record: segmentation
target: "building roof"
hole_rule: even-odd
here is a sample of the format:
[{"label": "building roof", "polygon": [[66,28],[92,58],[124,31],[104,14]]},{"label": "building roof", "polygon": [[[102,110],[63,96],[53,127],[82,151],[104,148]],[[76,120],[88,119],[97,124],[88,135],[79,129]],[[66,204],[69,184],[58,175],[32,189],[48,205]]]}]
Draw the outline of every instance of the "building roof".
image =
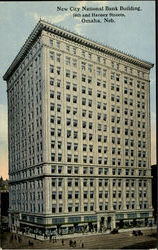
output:
[{"label": "building roof", "polygon": [[126,53],[102,44],[95,41],[89,40],[89,39],[85,37],[69,31],[65,29],[64,29],[40,19],[39,21],[27,39],[17,55],[3,77],[4,80],[8,80],[13,71],[17,68],[19,64],[24,58],[31,47],[43,30],[50,32],[63,37],[69,40],[74,42],[79,43],[93,49],[95,49],[106,54],[117,57],[118,58],[149,70],[150,69],[155,65],[151,63],[144,60],[142,60],[134,56],[130,55]]}]

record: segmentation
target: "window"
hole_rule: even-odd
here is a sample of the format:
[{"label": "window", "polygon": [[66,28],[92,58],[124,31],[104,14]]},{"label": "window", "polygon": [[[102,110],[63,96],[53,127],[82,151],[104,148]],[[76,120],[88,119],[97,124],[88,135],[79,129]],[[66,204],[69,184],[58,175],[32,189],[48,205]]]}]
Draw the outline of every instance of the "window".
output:
[{"label": "window", "polygon": [[70,79],[70,70],[66,70],[66,77],[69,77]]},{"label": "window", "polygon": [[96,71],[97,75],[101,75],[101,68],[99,67],[98,66]]},{"label": "window", "polygon": [[76,127],[77,127],[78,121],[77,120],[73,120],[73,126]]},{"label": "window", "polygon": [[76,131],[74,131],[74,139],[77,139],[78,137],[78,132]]},{"label": "window", "polygon": [[74,169],[74,173],[77,174],[78,174],[78,167],[75,167]]},{"label": "window", "polygon": [[78,199],[79,197],[79,192],[77,191],[75,191],[75,199]]},{"label": "window", "polygon": [[82,62],[81,63],[81,69],[85,71],[86,67],[86,63]]},{"label": "window", "polygon": [[92,81],[92,77],[88,76],[88,83],[91,83]]},{"label": "window", "polygon": [[75,186],[77,187],[79,184],[79,180],[77,179],[75,179]]},{"label": "window", "polygon": [[79,210],[79,204],[77,204],[79,203],[75,204],[75,212],[78,212]]},{"label": "window", "polygon": [[88,59],[92,59],[92,54],[90,53],[88,53]]},{"label": "window", "polygon": [[[93,186],[94,182],[93,184],[93,179],[90,179],[90,187],[94,187]],[[93,197],[92,196],[92,198],[93,198]]]},{"label": "window", "polygon": [[83,182],[83,186],[86,187],[87,185],[87,179],[84,179]]},{"label": "window", "polygon": [[82,105],[86,105],[86,98],[82,98]]},{"label": "window", "polygon": [[73,96],[73,103],[77,103],[77,96]]},{"label": "window", "polygon": [[57,92],[57,98],[59,101],[61,97],[61,93],[59,92]]},{"label": "window", "polygon": [[92,118],[92,111],[89,111],[88,116],[90,118]]},{"label": "window", "polygon": [[70,187],[72,186],[72,179],[68,179],[68,184],[67,182],[69,188]]},{"label": "window", "polygon": [[90,174],[93,174],[93,167],[90,167]]},{"label": "window", "polygon": [[73,54],[76,54],[76,49],[77,48],[73,47]]},{"label": "window", "polygon": [[62,172],[62,166],[58,166],[58,173],[61,174]]},{"label": "window", "polygon": [[52,213],[56,213],[56,205],[53,204],[52,207]]},{"label": "window", "polygon": [[114,73],[112,71],[111,76],[111,80],[114,80]]},{"label": "window", "polygon": [[52,65],[50,65],[50,73],[54,73],[54,66]]},{"label": "window", "polygon": [[66,51],[69,52],[70,50],[70,46],[66,44]]},{"label": "window", "polygon": [[57,62],[60,62],[60,58],[61,54],[57,54],[56,57]]},{"label": "window", "polygon": [[84,211],[88,211],[88,204],[86,204],[88,203],[84,204]]},{"label": "window", "polygon": [[68,204],[68,212],[72,212],[72,204]]},{"label": "window", "polygon": [[99,187],[102,186],[102,179],[99,179],[98,182]]},{"label": "window", "polygon": [[78,144],[76,143],[74,143],[74,151],[76,151],[78,147]]},{"label": "window", "polygon": [[78,155],[74,155],[74,162],[76,162],[77,164],[78,160]]},{"label": "window", "polygon": [[75,59],[73,59],[72,62],[73,67],[77,67],[77,60]]},{"label": "window", "polygon": [[61,112],[61,105],[58,104],[57,107],[57,112]]},{"label": "window", "polygon": [[66,96],[66,101],[69,102],[70,102],[70,95],[68,93]]},{"label": "window", "polygon": [[91,95],[92,95],[92,89],[88,89],[88,94]]},{"label": "window", "polygon": [[86,76],[84,75],[82,75],[82,82],[86,82]]},{"label": "window", "polygon": [[62,213],[62,204],[59,204],[59,213]]},{"label": "window", "polygon": [[52,199],[56,199],[56,192],[52,192]]},{"label": "window", "polygon": [[67,157],[67,162],[71,162],[71,157],[72,159],[71,155],[68,154]]},{"label": "window", "polygon": [[88,100],[88,106],[91,107],[92,107],[92,100]]},{"label": "window", "polygon": [[60,75],[60,71],[61,71],[60,67],[57,67],[57,75]]},{"label": "window", "polygon": [[54,60],[54,52],[52,51],[50,51],[50,60]]},{"label": "window", "polygon": [[87,199],[87,191],[84,191],[83,195],[84,199]]},{"label": "window", "polygon": [[60,41],[56,41],[56,44],[57,48],[60,48]]},{"label": "window", "polygon": [[77,77],[77,72],[73,72],[72,77],[74,79],[78,78]]},{"label": "window", "polygon": [[87,163],[87,156],[83,156],[83,163]]},{"label": "window", "polygon": [[70,57],[66,57],[66,65],[70,65]]},{"label": "window", "polygon": [[70,82],[66,82],[66,89],[70,89]]},{"label": "window", "polygon": [[72,199],[72,192],[70,191],[68,191],[68,199]]},{"label": "window", "polygon": [[75,84],[73,84],[73,91],[77,91],[77,85]]},{"label": "window", "polygon": [[71,143],[69,142],[67,142],[67,150],[71,150]]},{"label": "window", "polygon": [[53,47],[53,40],[51,38],[49,41],[50,47]]},{"label": "window", "polygon": [[52,174],[55,173],[56,169],[56,167],[52,165],[51,168],[51,172]]},{"label": "window", "polygon": [[114,90],[114,83],[111,83],[111,90]]},{"label": "window", "polygon": [[50,85],[53,86],[54,84],[54,78],[50,77]]},{"label": "window", "polygon": [[51,161],[55,161],[55,153],[52,153],[51,156]]},{"label": "window", "polygon": [[116,74],[116,81],[119,81],[120,77],[120,75],[118,74]]}]

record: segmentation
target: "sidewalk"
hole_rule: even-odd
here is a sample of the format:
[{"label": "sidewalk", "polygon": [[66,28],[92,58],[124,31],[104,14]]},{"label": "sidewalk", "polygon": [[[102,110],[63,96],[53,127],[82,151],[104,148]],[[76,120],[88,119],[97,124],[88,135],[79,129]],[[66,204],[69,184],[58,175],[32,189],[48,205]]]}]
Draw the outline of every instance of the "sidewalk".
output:
[{"label": "sidewalk", "polygon": [[[60,235],[52,236],[51,242],[52,240],[53,242],[53,238],[56,238],[56,240],[66,239],[70,239],[74,238],[90,236],[105,235],[110,234],[110,232],[108,231],[104,232],[94,232],[80,233],[76,233],[64,235]],[[133,232],[131,231],[136,230],[147,231],[156,229],[156,226],[152,226],[154,227],[146,227],[125,229],[121,229],[120,228],[119,233]],[[45,239],[43,235],[36,235],[36,239],[42,241],[50,241],[49,236],[46,238]],[[35,239],[35,234],[28,233],[24,233],[24,236],[27,236],[32,238]],[[18,232],[18,234],[22,235],[22,232]],[[12,232],[15,233],[17,232]]]}]

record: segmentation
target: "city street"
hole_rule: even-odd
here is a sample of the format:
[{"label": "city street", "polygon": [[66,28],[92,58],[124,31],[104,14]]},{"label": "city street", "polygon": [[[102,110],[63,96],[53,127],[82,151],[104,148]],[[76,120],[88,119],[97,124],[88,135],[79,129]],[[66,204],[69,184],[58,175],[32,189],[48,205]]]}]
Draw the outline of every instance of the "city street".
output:
[{"label": "city street", "polygon": [[[82,249],[80,248],[89,249],[144,249],[157,248],[156,230],[144,230],[142,236],[133,236],[131,232],[126,232],[120,233],[113,235],[114,234],[82,235],[73,238],[69,234],[68,238],[63,236],[55,241],[54,239],[44,241],[42,240],[36,239],[22,235],[20,238],[14,234],[8,233],[2,233],[2,249],[25,249],[29,248],[44,249],[76,249]],[[72,245],[70,248],[70,241],[72,241]]]}]

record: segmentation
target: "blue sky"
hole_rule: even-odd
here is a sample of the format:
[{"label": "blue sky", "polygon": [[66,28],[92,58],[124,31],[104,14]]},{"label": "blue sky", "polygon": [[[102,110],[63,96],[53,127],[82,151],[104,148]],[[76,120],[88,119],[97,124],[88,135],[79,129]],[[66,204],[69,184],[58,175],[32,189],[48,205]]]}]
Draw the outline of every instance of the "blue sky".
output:
[{"label": "blue sky", "polygon": [[[0,130],[0,170],[4,177],[6,177],[8,172],[7,165],[7,101],[6,84],[2,78],[4,74],[36,24],[40,18],[46,19],[45,20],[89,38],[126,52],[139,58],[146,60],[155,64],[155,1],[75,1],[59,1],[53,2],[41,1],[31,2],[0,2],[0,32],[1,36],[0,43],[0,115],[1,119]],[[116,22],[115,23],[87,24],[81,22],[80,18],[73,18],[73,12],[69,11],[65,12],[66,11],[61,12],[57,11],[57,6],[68,8],[73,7],[83,7],[81,6],[93,7],[110,6],[108,7],[131,6],[141,6],[142,11],[123,11],[113,12],[114,13],[124,13],[127,17],[115,18]],[[155,79],[155,66],[151,71],[150,80],[151,78],[151,120],[152,142],[152,164],[156,162],[155,157],[155,147],[156,135],[155,128],[156,112]],[[99,13],[108,13],[106,12],[96,12]]]}]

